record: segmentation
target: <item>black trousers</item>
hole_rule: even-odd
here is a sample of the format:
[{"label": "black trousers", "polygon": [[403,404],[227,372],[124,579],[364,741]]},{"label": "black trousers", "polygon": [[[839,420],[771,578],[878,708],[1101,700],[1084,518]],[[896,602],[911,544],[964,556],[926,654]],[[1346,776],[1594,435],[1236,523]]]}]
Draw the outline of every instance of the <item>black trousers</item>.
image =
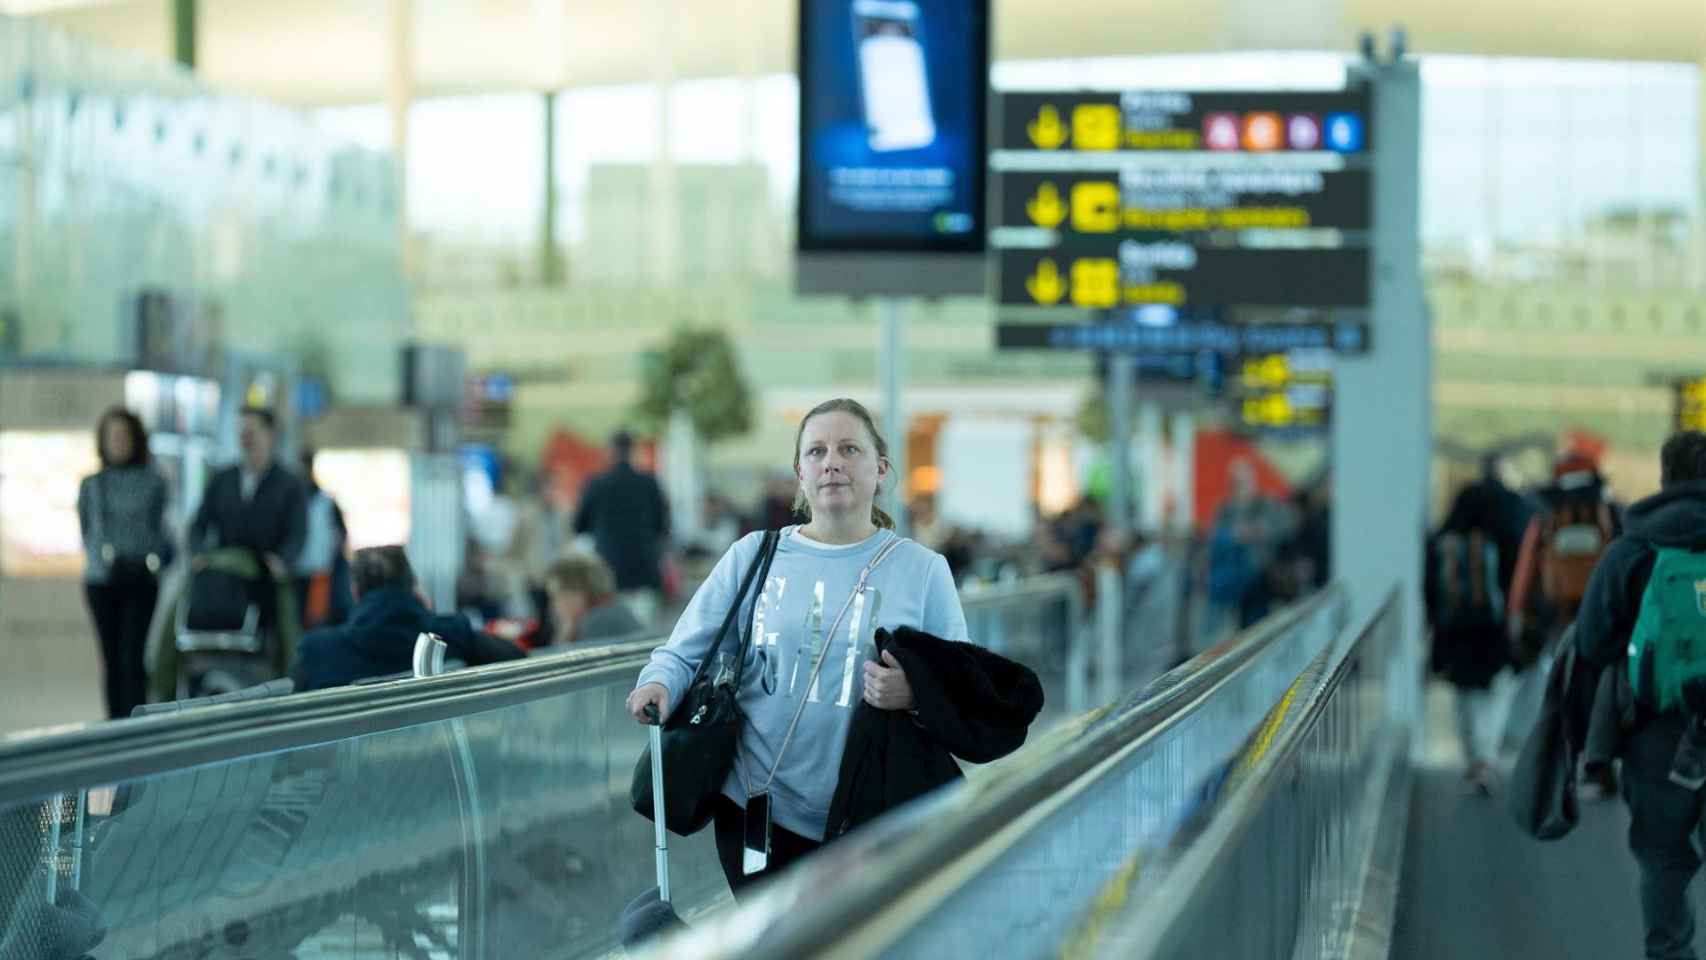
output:
[{"label": "black trousers", "polygon": [[784,868],[821,847],[823,843],[799,835],[773,823],[771,834],[771,849],[766,869],[750,875],[743,874],[743,858],[745,811],[728,797],[721,797],[714,821],[715,840],[720,863],[731,891],[738,901],[743,889]]},{"label": "black trousers", "polygon": [[152,577],[140,580],[106,584],[86,583],[86,597],[99,639],[103,658],[105,698],[109,717],[114,719],[128,717],[134,707],[147,702],[144,656],[148,630],[158,598],[158,581]]}]

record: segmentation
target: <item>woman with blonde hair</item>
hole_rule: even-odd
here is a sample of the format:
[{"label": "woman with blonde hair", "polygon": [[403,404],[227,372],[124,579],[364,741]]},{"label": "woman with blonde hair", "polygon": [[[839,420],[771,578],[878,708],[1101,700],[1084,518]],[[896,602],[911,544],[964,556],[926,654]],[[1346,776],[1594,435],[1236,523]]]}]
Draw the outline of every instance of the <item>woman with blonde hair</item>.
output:
[{"label": "woman with blonde hair", "polygon": [[[795,509],[805,522],[785,527],[775,537],[751,533],[728,550],[687,606],[667,643],[655,651],[628,700],[629,711],[642,724],[650,707],[664,719],[680,704],[740,591],[744,573],[768,566],[737,615],[709,675],[739,676],[738,703],[746,716],[714,822],[719,856],[732,890],[785,865],[891,805],[958,777],[952,757],[1006,752],[1017,745],[1035,709],[992,736],[980,726],[1001,711],[958,709],[976,678],[980,696],[1011,687],[1017,675],[977,679],[980,659],[1000,660],[968,642],[966,622],[947,563],[941,555],[895,533],[893,521],[874,501],[891,475],[888,446],[868,411],[856,401],[838,398],[816,406],[799,424],[794,455]],[[875,737],[921,737],[913,751],[887,750],[885,763],[902,757],[907,768],[861,778],[850,773]],[[977,727],[979,743],[962,743],[967,727]],[[775,543],[772,557],[760,557],[761,543]],[[755,835],[767,838],[758,851],[745,841]],[[756,832],[748,816],[766,819]]]}]

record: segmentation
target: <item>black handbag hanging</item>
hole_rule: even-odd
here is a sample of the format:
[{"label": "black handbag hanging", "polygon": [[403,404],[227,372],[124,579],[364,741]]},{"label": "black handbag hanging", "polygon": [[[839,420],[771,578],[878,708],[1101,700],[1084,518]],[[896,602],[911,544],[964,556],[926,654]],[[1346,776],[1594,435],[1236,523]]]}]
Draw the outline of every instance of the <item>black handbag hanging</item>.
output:
[{"label": "black handbag hanging", "polygon": [[[704,828],[714,817],[716,802],[734,762],[737,743],[745,716],[738,703],[749,638],[741,629],[732,668],[719,667],[718,653],[731,628],[737,625],[749,591],[755,608],[779,541],[779,531],[766,532],[763,541],[712,644],[696,670],[684,698],[666,720],[661,733],[663,764],[667,772],[664,792],[665,826],[677,835],[688,836]],[[649,819],[655,818],[649,745],[637,760],[630,784],[630,799],[634,810]],[[757,591],[750,590],[755,580],[761,585]]]},{"label": "black handbag hanging", "polygon": [[1577,748],[1571,741],[1566,703],[1576,665],[1573,631],[1566,639],[1549,675],[1540,714],[1523,748],[1512,774],[1507,799],[1508,809],[1522,831],[1537,840],[1548,841],[1560,838],[1571,832],[1579,822],[1580,812],[1576,786]]}]

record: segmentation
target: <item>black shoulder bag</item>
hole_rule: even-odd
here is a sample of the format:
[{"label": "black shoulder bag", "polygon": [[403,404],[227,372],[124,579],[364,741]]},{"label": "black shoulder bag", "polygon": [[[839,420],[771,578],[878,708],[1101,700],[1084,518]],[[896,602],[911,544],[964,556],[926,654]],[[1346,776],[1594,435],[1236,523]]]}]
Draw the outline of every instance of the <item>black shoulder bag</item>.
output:
[{"label": "black shoulder bag", "polygon": [[[712,643],[693,676],[684,698],[664,723],[661,733],[663,765],[668,774],[664,792],[665,826],[675,834],[686,837],[704,828],[714,817],[716,803],[734,761],[739,736],[745,717],[738,702],[749,639],[745,630],[738,636],[734,670],[712,670],[725,638],[737,624],[749,591],[755,608],[780,538],[779,531],[766,531],[758,553],[747,570],[740,589]],[[649,745],[636,762],[630,785],[630,799],[634,810],[649,819],[655,818]],[[760,585],[756,593],[751,589],[755,579]]]}]

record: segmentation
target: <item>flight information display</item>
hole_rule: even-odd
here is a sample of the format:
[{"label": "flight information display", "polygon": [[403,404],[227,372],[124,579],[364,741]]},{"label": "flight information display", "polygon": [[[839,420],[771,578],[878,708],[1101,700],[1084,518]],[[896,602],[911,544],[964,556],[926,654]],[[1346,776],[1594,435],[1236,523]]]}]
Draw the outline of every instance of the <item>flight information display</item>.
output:
[{"label": "flight information display", "polygon": [[1009,306],[1103,310],[1157,303],[1176,307],[1259,306],[1362,308],[1368,306],[1372,171],[1369,94],[1356,89],[1330,92],[1232,92],[1122,91],[1098,93],[1009,92],[1000,97],[998,138],[989,162],[996,187],[993,245],[999,249],[1000,303]]},{"label": "flight information display", "polygon": [[985,205],[986,101],[988,90],[988,0],[802,0],[800,11],[800,191],[798,240],[801,250],[983,251],[986,241]]}]

